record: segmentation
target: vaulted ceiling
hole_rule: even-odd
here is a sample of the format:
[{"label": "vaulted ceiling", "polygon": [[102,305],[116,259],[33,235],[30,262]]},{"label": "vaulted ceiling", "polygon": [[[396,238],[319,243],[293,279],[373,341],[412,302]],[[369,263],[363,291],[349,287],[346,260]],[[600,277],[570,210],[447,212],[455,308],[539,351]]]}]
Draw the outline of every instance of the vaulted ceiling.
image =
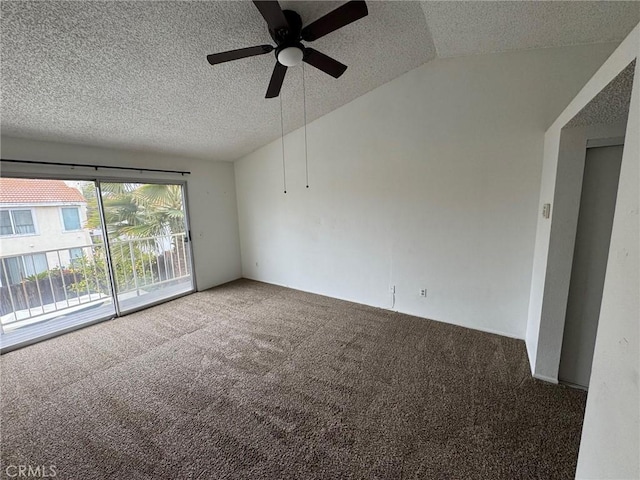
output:
[{"label": "vaulted ceiling", "polygon": [[[210,53],[272,42],[260,13],[250,1],[82,2],[40,2],[2,1],[2,97],[1,126],[3,135],[153,151],[216,160],[234,160],[280,136],[280,99],[263,98],[276,59],[270,54],[211,67],[205,57]],[[313,43],[313,47],[350,66],[338,81],[307,65],[304,70],[308,122],[428,61],[438,58],[514,50],[621,41],[640,20],[640,2],[447,2],[369,1],[369,16]],[[302,67],[289,68],[281,94],[286,132],[303,125]],[[343,3],[281,1],[282,7],[298,11],[306,25]]]}]

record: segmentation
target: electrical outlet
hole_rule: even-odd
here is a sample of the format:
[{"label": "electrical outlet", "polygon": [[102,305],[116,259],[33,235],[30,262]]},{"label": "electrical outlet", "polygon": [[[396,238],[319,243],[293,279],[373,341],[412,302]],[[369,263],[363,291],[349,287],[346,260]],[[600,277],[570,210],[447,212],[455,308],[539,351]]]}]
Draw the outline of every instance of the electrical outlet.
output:
[{"label": "electrical outlet", "polygon": [[395,285],[390,285],[389,290],[389,291],[391,294],[395,294],[396,289]]},{"label": "electrical outlet", "polygon": [[420,289],[419,294],[422,297],[427,297],[427,289]]}]

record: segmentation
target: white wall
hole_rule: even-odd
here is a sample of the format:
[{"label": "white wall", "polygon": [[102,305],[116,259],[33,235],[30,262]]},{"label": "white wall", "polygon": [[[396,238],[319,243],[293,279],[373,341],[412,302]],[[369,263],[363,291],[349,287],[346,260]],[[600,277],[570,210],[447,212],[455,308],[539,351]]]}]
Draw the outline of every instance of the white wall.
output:
[{"label": "white wall", "polygon": [[[536,241],[535,256],[526,340],[532,371],[535,377],[554,383],[558,381],[558,375],[573,260],[574,246],[577,229],[587,142],[593,140],[621,138],[625,136],[626,122],[612,124],[600,124],[563,129],[555,156],[555,161],[549,160],[552,156],[545,145],[544,177],[541,184],[540,210],[543,203],[551,203],[551,217],[547,219],[539,217]],[[552,176],[554,184],[549,185],[551,163],[557,166]],[[544,250],[546,264],[538,261]]]},{"label": "white wall", "polygon": [[603,479],[640,479],[640,331],[640,235],[639,231],[640,189],[640,61],[636,65],[632,101],[623,155],[614,222],[595,349],[577,470],[577,478]]},{"label": "white wall", "polygon": [[[581,479],[640,479],[640,371],[639,329],[640,317],[640,238],[638,217],[640,208],[640,61],[636,65],[630,112],[626,128],[625,143],[607,268],[576,476]],[[567,273],[555,276],[559,251],[567,246],[561,237],[553,242],[554,231],[562,236],[571,237],[572,225],[553,225],[563,220],[553,216],[551,222],[542,220],[538,222],[531,292],[531,299],[526,340],[535,376],[556,380],[562,339],[566,301],[553,294],[554,286],[563,291]],[[613,53],[560,115],[546,133],[540,203],[565,203],[564,208],[576,198],[566,201],[567,189],[572,190],[565,169],[575,169],[576,161],[563,162],[563,143],[580,141],[575,131],[563,133],[562,128],[623,69],[640,55],[640,26],[637,26]],[[612,124],[610,134],[616,136],[618,127]],[[591,135],[582,133],[582,142]]]},{"label": "white wall", "polygon": [[80,168],[37,166],[3,163],[1,173],[14,172],[30,175],[52,174],[61,176],[118,177],[139,181],[152,179],[186,181],[195,266],[197,289],[201,290],[239,278],[241,273],[234,172],[233,164],[228,163],[188,159],[162,155],[51,142],[43,142],[14,138],[2,137],[0,145],[2,158],[107,165],[192,171],[191,175],[186,176],[162,174],[139,173],[134,171],[100,170]]},{"label": "white wall", "polygon": [[[540,190],[539,209],[545,203],[552,203],[551,221],[538,218],[526,340],[532,370],[536,377],[555,382],[557,378],[568,289],[575,231],[579,201],[580,184],[585,152],[584,145],[588,137],[620,136],[619,125],[595,126],[562,130],[567,123],[624,68],[636,57],[638,45],[638,27],[635,28],[553,123],[545,134],[543,169]],[[565,160],[559,163],[559,157]]]},{"label": "white wall", "polygon": [[[588,397],[577,471],[577,477],[598,479],[611,478],[640,479],[640,338],[639,334],[640,320],[640,243],[639,222],[640,200],[640,62],[636,62],[632,102],[625,145],[608,263]],[[638,53],[640,56],[640,41],[638,41]]]},{"label": "white wall", "polygon": [[533,373],[536,377],[552,381],[557,381],[565,313],[576,224],[586,141],[590,138],[616,137],[622,134],[620,125],[597,125],[580,128],[562,129],[566,124],[636,57],[639,46],[639,27],[636,27],[607,60],[554,122],[545,134],[543,168],[540,191],[539,208],[545,203],[552,203],[551,221],[538,218],[526,341]]},{"label": "white wall", "polygon": [[[282,193],[282,154],[279,140],[235,162],[243,276],[520,338],[525,336],[545,130],[613,50],[616,45],[592,45],[433,61],[407,73],[308,125],[310,190],[305,189],[303,130],[285,136],[287,195]],[[396,284],[395,306],[388,286]],[[417,294],[420,288],[428,288],[428,299]]]}]

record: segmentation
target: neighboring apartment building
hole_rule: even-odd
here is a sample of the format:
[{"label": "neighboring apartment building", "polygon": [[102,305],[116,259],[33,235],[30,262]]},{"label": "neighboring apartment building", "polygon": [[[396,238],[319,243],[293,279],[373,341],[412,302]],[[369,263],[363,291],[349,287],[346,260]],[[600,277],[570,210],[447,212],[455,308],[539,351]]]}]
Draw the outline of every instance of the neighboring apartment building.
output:
[{"label": "neighboring apartment building", "polygon": [[59,266],[66,267],[76,258],[91,250],[80,248],[92,244],[89,230],[83,229],[87,218],[87,202],[78,188],[73,188],[61,180],[40,180],[32,179],[0,178],[0,266],[0,285],[17,284],[27,277]]}]

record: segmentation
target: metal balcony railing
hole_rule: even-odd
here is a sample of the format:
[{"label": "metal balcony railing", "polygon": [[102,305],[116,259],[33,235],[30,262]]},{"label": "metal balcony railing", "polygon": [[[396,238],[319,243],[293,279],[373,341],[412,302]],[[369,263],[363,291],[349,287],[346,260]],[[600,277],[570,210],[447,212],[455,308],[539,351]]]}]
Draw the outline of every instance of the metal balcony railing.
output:
[{"label": "metal balcony railing", "polygon": [[[50,319],[63,314],[112,302],[113,295],[107,267],[105,245],[100,243],[86,245],[0,257],[0,323],[3,333],[28,324]],[[185,232],[144,238],[118,239],[109,243],[117,294],[119,299],[144,295],[190,278],[191,272],[190,252]]]}]

